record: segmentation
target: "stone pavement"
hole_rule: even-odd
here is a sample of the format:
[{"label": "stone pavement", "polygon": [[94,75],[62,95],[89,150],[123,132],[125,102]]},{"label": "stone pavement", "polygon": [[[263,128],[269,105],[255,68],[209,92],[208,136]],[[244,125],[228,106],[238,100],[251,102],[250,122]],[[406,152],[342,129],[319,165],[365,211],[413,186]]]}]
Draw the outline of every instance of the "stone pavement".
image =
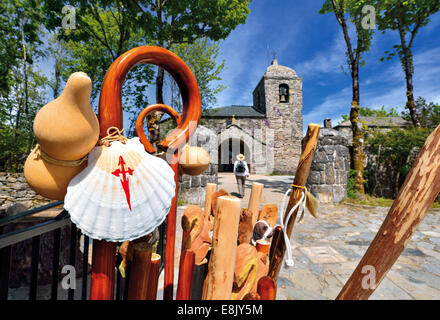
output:
[{"label": "stone pavement", "polygon": [[[279,275],[277,299],[335,299],[362,257],[384,220],[389,208],[346,205],[321,204],[318,213],[320,219],[315,219],[306,212],[303,220],[295,225],[291,240],[295,264],[291,269],[282,268]],[[370,298],[375,299],[440,299],[440,221],[440,210],[430,210],[418,227],[403,253]],[[292,182],[294,177],[284,176],[267,176],[251,175],[246,184],[246,194],[242,201],[242,207],[247,207],[252,182],[256,181],[264,184],[262,204],[274,203],[280,206],[284,193]],[[222,172],[219,176],[219,188],[224,188],[234,196],[237,192],[235,177],[231,174]],[[183,208],[179,208],[179,212],[183,212]]]}]

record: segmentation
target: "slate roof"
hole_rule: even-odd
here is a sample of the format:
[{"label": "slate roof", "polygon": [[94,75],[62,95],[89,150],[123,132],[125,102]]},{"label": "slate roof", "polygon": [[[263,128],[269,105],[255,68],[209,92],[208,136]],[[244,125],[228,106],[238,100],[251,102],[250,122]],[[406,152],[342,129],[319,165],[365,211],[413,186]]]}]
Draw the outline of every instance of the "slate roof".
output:
[{"label": "slate roof", "polygon": [[[406,120],[400,117],[384,117],[364,116],[359,116],[360,120],[364,122],[368,127],[391,127],[395,126],[399,127],[403,127],[409,124]],[[335,129],[339,127],[351,127],[351,123],[349,119],[335,126]]]},{"label": "slate roof", "polygon": [[202,116],[205,117],[222,118],[235,116],[235,118],[264,118],[265,114],[259,112],[251,106],[244,106],[232,105],[234,106],[229,106],[211,109],[203,112]]}]

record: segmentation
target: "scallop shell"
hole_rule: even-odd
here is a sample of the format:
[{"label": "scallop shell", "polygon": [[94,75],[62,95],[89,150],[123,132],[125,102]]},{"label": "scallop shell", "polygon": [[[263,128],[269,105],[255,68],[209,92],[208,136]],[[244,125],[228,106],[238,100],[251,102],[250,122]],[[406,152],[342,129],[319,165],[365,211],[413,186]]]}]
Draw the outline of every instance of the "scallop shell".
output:
[{"label": "scallop shell", "polygon": [[137,137],[129,140],[124,144],[118,141],[112,142],[110,147],[103,146],[95,147],[89,154],[88,165],[83,171],[73,178],[69,184],[64,202],[64,208],[70,213],[71,219],[83,233],[94,239],[102,239],[116,242],[133,240],[150,233],[163,222],[169,211],[175,192],[174,172],[164,160],[147,153]]}]

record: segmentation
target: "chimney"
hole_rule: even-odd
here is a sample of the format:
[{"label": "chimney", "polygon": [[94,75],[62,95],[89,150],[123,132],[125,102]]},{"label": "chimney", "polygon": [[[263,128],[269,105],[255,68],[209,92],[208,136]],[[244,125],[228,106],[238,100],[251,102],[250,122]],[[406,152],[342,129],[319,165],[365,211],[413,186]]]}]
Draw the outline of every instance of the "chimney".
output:
[{"label": "chimney", "polygon": [[328,118],[324,120],[324,128],[331,129],[332,127],[331,119]]}]

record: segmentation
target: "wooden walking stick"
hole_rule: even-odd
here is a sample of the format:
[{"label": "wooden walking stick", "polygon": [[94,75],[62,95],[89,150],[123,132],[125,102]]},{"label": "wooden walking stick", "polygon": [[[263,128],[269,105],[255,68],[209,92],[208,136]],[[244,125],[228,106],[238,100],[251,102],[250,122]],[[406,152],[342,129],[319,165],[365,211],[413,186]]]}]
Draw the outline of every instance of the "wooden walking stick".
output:
[{"label": "wooden walking stick", "polygon": [[217,203],[215,213],[212,244],[212,250],[208,267],[208,275],[206,281],[206,288],[204,291],[204,298],[208,300],[219,300],[230,299],[234,277],[234,272],[237,244],[237,238],[240,210],[240,199],[232,196],[222,196],[217,198]]},{"label": "wooden walking stick", "polygon": [[[172,156],[168,161],[175,174],[176,190],[167,219],[165,258],[164,299],[172,299],[173,295],[174,253],[177,201],[178,151],[187,142],[198,126],[201,114],[201,101],[200,94],[196,79],[186,64],[177,56],[166,49],[154,46],[141,46],[130,50],[118,57],[112,64],[105,75],[99,100],[100,137],[107,136],[107,129],[112,126],[123,129],[122,106],[122,86],[126,76],[131,68],[140,63],[149,63],[157,65],[168,71],[177,83],[182,95],[183,105],[181,119],[173,108],[165,105],[158,104],[147,107],[136,121],[136,131],[147,152],[152,153],[156,151],[143,132],[142,121],[146,114],[153,111],[162,111],[166,112],[179,121],[176,128],[165,137],[158,145],[158,151],[171,151]],[[116,243],[94,240],[93,250],[92,267],[91,299],[113,299],[115,271]]]},{"label": "wooden walking stick", "polygon": [[236,253],[234,273],[234,280],[232,292],[231,297],[232,300],[242,300],[247,293],[251,292],[255,282],[256,282],[257,271],[258,257],[258,253],[255,247],[248,243],[243,243],[238,245]]},{"label": "wooden walking stick", "polygon": [[128,251],[132,250],[132,255],[131,268],[127,300],[146,300],[148,294],[148,290],[151,262],[153,246],[154,242],[158,239],[152,235],[154,234],[150,234],[146,236],[130,242],[128,247],[132,246],[132,248],[128,248]]},{"label": "wooden walking stick", "polygon": [[259,214],[259,209],[263,190],[264,186],[263,184],[256,182],[255,181],[252,185],[251,193],[250,195],[248,207],[249,210],[252,211],[252,226],[257,222]]},{"label": "wooden walking stick", "polygon": [[207,183],[205,201],[205,206],[204,210],[205,216],[206,217],[209,219],[210,214],[211,216],[212,200],[212,196],[215,191],[216,193],[217,185],[218,184],[211,183]]},{"label": "wooden walking stick", "polygon": [[157,296],[158,283],[160,266],[161,257],[158,253],[153,253],[151,259],[150,270],[148,280],[148,287],[147,291],[146,300],[156,300]]},{"label": "wooden walking stick", "polygon": [[[405,248],[411,237],[431,206],[440,191],[440,125],[435,130],[427,139],[404,182],[390,210],[381,227],[355,270],[342,289],[337,298],[343,300],[368,299],[386,275]],[[377,283],[371,283],[373,271]]]},{"label": "wooden walking stick", "polygon": [[[286,219],[289,212],[300,200],[302,196],[303,190],[307,180],[317,143],[320,129],[320,126],[316,124],[309,124],[305,140],[304,148],[299,161],[290,196],[285,212],[284,220]],[[272,241],[272,246],[274,246],[273,252],[270,263],[269,271],[268,275],[276,281],[285,254],[286,248],[282,234]],[[288,238],[290,238],[298,210],[295,210],[292,215],[287,224],[285,232],[286,232]],[[286,224],[287,220],[283,222]]]},{"label": "wooden walking stick", "polygon": [[194,252],[190,250],[184,250],[182,253],[180,262],[179,271],[178,288],[177,286],[176,300],[190,300],[191,296],[192,284],[192,279],[194,266],[195,256]]}]

